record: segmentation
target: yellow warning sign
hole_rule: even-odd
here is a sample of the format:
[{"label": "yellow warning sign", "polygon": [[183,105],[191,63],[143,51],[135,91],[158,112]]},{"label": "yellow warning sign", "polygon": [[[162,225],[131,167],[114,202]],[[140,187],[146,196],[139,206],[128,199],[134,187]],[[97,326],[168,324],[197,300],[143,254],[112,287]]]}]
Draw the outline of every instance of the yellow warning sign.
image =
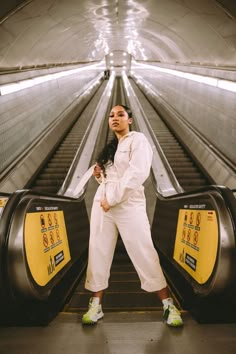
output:
[{"label": "yellow warning sign", "polygon": [[8,200],[8,198],[0,198],[0,207],[4,207],[6,203]]},{"label": "yellow warning sign", "polygon": [[8,200],[8,198],[0,198],[0,217],[6,204]]},{"label": "yellow warning sign", "polygon": [[53,212],[37,212],[27,213],[25,222],[24,231],[25,246],[27,261],[32,275],[36,283],[41,286],[45,286],[71,259],[67,235],[63,211],[57,211]]},{"label": "yellow warning sign", "polygon": [[174,257],[175,261],[193,277],[199,284],[203,284],[208,280],[212,273],[215,263],[217,254],[218,242],[218,224],[215,211],[211,210],[192,210],[180,209],[179,212],[176,237],[174,251]]}]

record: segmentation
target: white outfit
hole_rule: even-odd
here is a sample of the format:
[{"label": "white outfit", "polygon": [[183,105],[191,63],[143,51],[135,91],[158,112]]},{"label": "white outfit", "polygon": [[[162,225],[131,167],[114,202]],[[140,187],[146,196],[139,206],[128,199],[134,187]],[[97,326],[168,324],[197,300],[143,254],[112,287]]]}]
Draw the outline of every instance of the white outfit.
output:
[{"label": "white outfit", "polygon": [[[151,292],[160,290],[166,287],[166,281],[159,263],[159,258],[152,241],[149,222],[147,217],[146,208],[146,202],[143,184],[150,174],[151,163],[153,154],[151,146],[146,138],[142,133],[132,131],[120,139],[114,159],[114,164],[106,166],[106,177],[105,182],[101,183],[95,195],[91,214],[90,229],[89,256],[85,288],[94,292],[102,290],[108,287],[108,281],[110,274],[110,269],[119,232],[128,254],[137,272],[141,282],[142,289]],[[108,212],[104,212],[100,205],[101,200],[105,194],[108,203],[111,207]]]}]

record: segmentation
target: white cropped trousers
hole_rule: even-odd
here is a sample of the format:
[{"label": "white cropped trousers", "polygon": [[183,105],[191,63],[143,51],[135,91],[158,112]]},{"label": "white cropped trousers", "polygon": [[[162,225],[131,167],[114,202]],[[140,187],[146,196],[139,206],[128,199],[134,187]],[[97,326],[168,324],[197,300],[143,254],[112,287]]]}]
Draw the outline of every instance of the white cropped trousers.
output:
[{"label": "white cropped trousers", "polygon": [[149,292],[161,290],[167,286],[166,281],[159,263],[159,258],[152,241],[149,223],[146,212],[145,198],[139,201],[130,199],[111,208],[108,212],[104,212],[100,206],[100,200],[94,200],[91,214],[90,229],[89,254],[86,281],[85,282],[85,288],[93,292],[96,292],[107,288],[110,275],[110,270],[119,232],[128,254],[138,274],[141,284],[141,288]]}]

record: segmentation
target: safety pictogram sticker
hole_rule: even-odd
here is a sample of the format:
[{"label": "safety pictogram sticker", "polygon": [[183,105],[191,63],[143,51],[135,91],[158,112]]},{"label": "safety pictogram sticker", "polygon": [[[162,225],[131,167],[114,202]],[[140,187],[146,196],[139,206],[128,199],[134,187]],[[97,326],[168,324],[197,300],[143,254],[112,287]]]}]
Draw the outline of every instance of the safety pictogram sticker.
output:
[{"label": "safety pictogram sticker", "polygon": [[195,231],[194,234],[193,240],[193,244],[196,246],[198,242],[198,231]]},{"label": "safety pictogram sticker", "polygon": [[40,215],[40,220],[41,228],[44,229],[45,227],[45,219],[43,214]]},{"label": "safety pictogram sticker", "polygon": [[201,220],[201,214],[202,213],[198,212],[196,218],[196,226],[200,226]]},{"label": "safety pictogram sticker", "polygon": [[48,214],[48,222],[49,226],[52,226],[52,219],[51,214]]},{"label": "safety pictogram sticker", "polygon": [[44,233],[43,236],[43,244],[46,249],[48,246],[48,238],[46,233]]},{"label": "safety pictogram sticker", "polygon": [[192,225],[193,225],[193,221],[194,213],[192,212],[191,211],[189,223]]},{"label": "safety pictogram sticker", "polygon": [[187,241],[190,242],[191,236],[191,229],[188,229],[187,236]]},{"label": "safety pictogram sticker", "polygon": [[54,243],[54,238],[53,231],[50,231],[50,239],[52,246]]},{"label": "safety pictogram sticker", "polygon": [[58,220],[57,215],[58,214],[54,213],[54,219],[55,225],[58,225]]},{"label": "safety pictogram sticker", "polygon": [[184,227],[182,235],[182,240],[185,240],[186,234],[186,228]]},{"label": "safety pictogram sticker", "polygon": [[56,231],[57,240],[60,241],[60,237],[59,230],[57,228]]}]

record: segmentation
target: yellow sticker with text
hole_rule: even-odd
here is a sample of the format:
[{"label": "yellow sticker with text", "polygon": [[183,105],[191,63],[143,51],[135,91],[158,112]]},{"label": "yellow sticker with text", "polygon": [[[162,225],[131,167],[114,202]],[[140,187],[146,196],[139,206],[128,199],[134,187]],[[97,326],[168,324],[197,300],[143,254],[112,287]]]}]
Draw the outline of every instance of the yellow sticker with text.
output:
[{"label": "yellow sticker with text", "polygon": [[0,207],[4,207],[5,206],[7,201],[8,201],[8,198],[0,198]]},{"label": "yellow sticker with text", "polygon": [[215,211],[211,210],[202,210],[180,209],[179,212],[174,252],[174,258],[176,262],[200,284],[205,284],[211,275],[215,265],[217,255],[218,243],[218,224]]},{"label": "yellow sticker with text", "polygon": [[37,212],[27,213],[24,228],[24,236],[26,257],[31,274],[37,284],[44,287],[71,259],[67,235],[63,211],[50,211],[48,212]]}]

